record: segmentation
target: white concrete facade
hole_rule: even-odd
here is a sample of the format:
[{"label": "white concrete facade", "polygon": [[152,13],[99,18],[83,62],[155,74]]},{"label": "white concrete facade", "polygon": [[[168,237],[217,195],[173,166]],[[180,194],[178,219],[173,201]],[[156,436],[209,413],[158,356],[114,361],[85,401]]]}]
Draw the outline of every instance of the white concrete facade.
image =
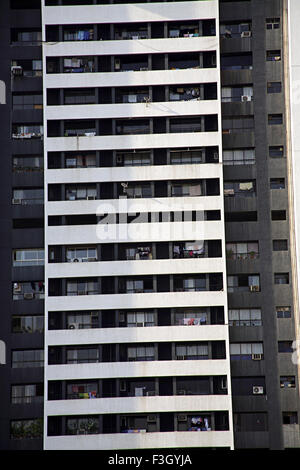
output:
[{"label": "white concrete facade", "polygon": [[[49,450],[88,449],[92,450],[202,447],[220,447],[233,448],[233,438],[226,280],[222,153],[218,16],[218,0],[203,0],[186,2],[76,6],[42,7],[43,38],[45,42],[47,25],[68,25],[182,21],[214,19],[216,23],[216,35],[207,37],[150,39],[135,41],[102,41],[43,43],[44,82],[45,160],[45,287],[45,374],[44,449]],[[218,377],[227,377],[227,393],[219,394],[184,396],[102,397],[91,400],[48,399],[48,384],[54,381],[65,383],[93,380],[135,378]],[[68,435],[64,429],[61,435],[49,435],[48,422],[53,417],[81,417],[113,415],[123,416],[153,413],[157,415],[164,412],[197,415],[211,415],[213,423],[217,412],[227,412],[228,428],[199,433],[177,430],[169,432],[124,433],[120,432],[84,435]],[[187,327],[178,325],[122,328],[60,329],[48,329],[49,312],[78,312],[102,310],[109,312],[121,310],[205,308],[224,307],[224,323]],[[148,243],[187,241],[192,240],[221,240],[222,256],[185,259],[169,259],[97,261],[86,263],[48,262],[48,246],[79,246],[115,243]],[[121,55],[130,55],[197,51],[216,51],[216,67],[200,69],[94,73],[46,74],[46,57]],[[143,103],[68,105],[47,106],[47,89],[62,88],[159,86],[189,84],[217,83],[218,100]],[[198,164],[62,169],[48,169],[48,152],[156,149],[188,148],[219,147],[219,162]],[[223,289],[186,292],[165,292],[123,293],[68,296],[66,292],[53,296],[48,290],[50,280],[93,278],[175,275],[208,275],[212,273],[222,274]],[[215,179],[219,180],[220,194],[186,197],[147,198],[122,200],[117,199],[70,201],[64,200],[48,201],[48,185],[160,181],[189,181]],[[218,130],[210,132],[144,134],[140,135],[99,135],[84,137],[47,136],[47,121],[93,119],[194,117],[217,115]],[[98,345],[173,344],[194,344],[198,342],[208,343],[210,354],[206,360],[158,360],[156,351],[155,360],[130,362],[117,361],[74,364],[63,362],[56,364],[48,364],[48,348],[63,348]],[[173,211],[220,211],[221,219],[192,221],[125,224],[71,225],[48,226],[48,217],[58,217],[107,213],[160,212],[165,213]],[[214,359],[210,352],[214,341],[224,342],[226,357]]]}]

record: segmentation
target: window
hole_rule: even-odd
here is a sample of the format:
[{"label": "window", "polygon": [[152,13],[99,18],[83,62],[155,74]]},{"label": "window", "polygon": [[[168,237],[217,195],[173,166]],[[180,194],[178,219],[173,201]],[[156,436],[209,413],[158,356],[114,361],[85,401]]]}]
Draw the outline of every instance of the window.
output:
[{"label": "window", "polygon": [[169,132],[172,133],[181,133],[200,132],[205,130],[202,126],[201,121],[201,117],[197,118],[170,118],[170,128]]},{"label": "window", "polygon": [[203,241],[191,241],[189,242],[174,242],[173,245],[173,258],[191,258],[200,257],[205,255],[205,242]]},{"label": "window", "polygon": [[41,156],[14,156],[13,159],[13,170],[14,172],[21,171],[42,171],[43,169],[43,157]]},{"label": "window", "polygon": [[195,360],[208,359],[209,355],[208,349],[208,345],[207,343],[199,344],[195,343],[197,344],[177,344],[175,348],[176,359],[179,360]]},{"label": "window", "polygon": [[[95,59],[92,57],[69,57],[63,59],[63,73],[89,73],[95,71]],[[58,73],[55,62],[48,61],[47,66],[47,73]]]},{"label": "window", "polygon": [[67,283],[67,296],[86,295],[95,295],[99,293],[98,285],[98,281],[93,279],[89,278],[89,280],[71,280],[73,281],[68,280]]},{"label": "window", "polygon": [[280,379],[280,388],[295,388],[296,386],[295,376],[281,376]]},{"label": "window", "polygon": [[234,165],[232,166],[241,165],[251,165],[255,164],[255,149],[236,149],[234,150],[224,150],[223,153],[223,164],[226,165]]},{"label": "window", "polygon": [[282,83],[280,82],[268,82],[267,85],[267,93],[270,94],[277,93],[281,93],[282,89]]},{"label": "window", "polygon": [[146,134],[150,133],[150,125],[149,120],[135,119],[130,119],[132,120],[116,121],[116,134],[119,135],[144,134]]},{"label": "window", "polygon": [[233,416],[234,432],[263,432],[268,430],[268,417],[267,413],[261,412],[253,413],[242,412],[240,413],[234,413]]},{"label": "window", "polygon": [[154,346],[129,346],[127,350],[127,357],[128,361],[150,361],[155,359],[155,353]]},{"label": "window", "polygon": [[14,439],[37,439],[37,438],[41,439],[43,436],[43,421],[40,417],[35,419],[15,420],[11,421],[11,438]]},{"label": "window", "polygon": [[95,89],[90,88],[92,89],[66,89],[64,92],[64,104],[68,105],[77,104],[94,104],[95,102]]},{"label": "window", "polygon": [[298,424],[298,413],[296,412],[283,412],[282,415],[282,421],[283,425],[287,425]]},{"label": "window", "polygon": [[44,363],[44,350],[40,350],[36,349],[38,350],[18,350],[12,351],[12,368],[18,368],[39,367],[43,367]]},{"label": "window", "polygon": [[116,157],[116,159],[117,165],[124,166],[146,166],[151,164],[151,156],[150,152],[140,152],[138,151],[133,153],[131,152],[117,152]]},{"label": "window", "polygon": [[24,316],[13,316],[12,321],[12,332],[15,333],[43,333],[44,329],[44,317],[42,316],[33,316],[28,315]]},{"label": "window", "polygon": [[87,348],[81,347],[83,348],[72,349],[68,349],[67,352],[67,356],[66,363],[69,364],[78,364],[91,363],[95,363],[99,362],[99,349],[97,348],[91,347]]},{"label": "window", "polygon": [[278,344],[278,352],[281,353],[292,353],[294,352],[294,348],[292,346],[293,342],[291,341],[279,341]]},{"label": "window", "polygon": [[145,312],[140,311],[136,312],[128,312],[127,315],[127,327],[139,327],[150,326],[154,326],[154,313],[152,312]]},{"label": "window", "polygon": [[225,212],[225,221],[228,222],[256,222],[257,220],[257,211],[240,211],[242,212],[236,211],[232,211],[228,212]]},{"label": "window", "polygon": [[205,161],[205,156],[204,149],[198,148],[200,149],[182,150],[174,150],[170,151],[170,163],[173,164],[194,164],[201,163]]},{"label": "window", "polygon": [[226,243],[226,251],[227,259],[241,260],[248,259],[257,259],[259,256],[259,246],[258,242],[243,242],[239,243]]},{"label": "window", "polygon": [[227,288],[229,293],[242,291],[259,292],[260,290],[260,276],[258,275],[254,275],[240,274],[238,275],[232,275],[228,276],[227,280],[228,288]]},{"label": "window", "polygon": [[11,404],[24,404],[41,403],[43,402],[44,390],[43,384],[21,385],[12,385],[11,394]]},{"label": "window", "polygon": [[277,284],[289,284],[289,273],[275,273],[274,276],[274,283]]},{"label": "window", "polygon": [[81,329],[96,328],[99,326],[98,313],[97,311],[93,311],[91,312],[83,313],[85,312],[74,313],[68,313],[67,316],[67,328],[70,329]]},{"label": "window", "polygon": [[221,92],[222,102],[245,102],[252,101],[253,99],[253,86],[245,86],[243,87],[236,86],[232,87],[222,87]]},{"label": "window", "polygon": [[254,197],[256,194],[256,182],[257,181],[254,180],[250,181],[224,181],[224,196],[226,197],[230,196],[239,197]]},{"label": "window", "polygon": [[206,290],[206,278],[202,277],[204,278],[199,277],[201,278],[191,278],[183,279],[183,291],[188,292],[202,291]]},{"label": "window", "polygon": [[279,50],[270,50],[272,51],[267,51],[266,56],[266,60],[269,61],[280,61],[281,59],[281,51]]},{"label": "window", "polygon": [[231,377],[232,387],[232,396],[246,396],[261,395],[266,395],[266,391],[265,376],[255,376],[257,377],[249,376],[242,377]]},{"label": "window", "polygon": [[119,40],[126,40],[147,39],[148,35],[147,24],[123,24],[121,25],[116,25],[115,28],[115,35],[114,39]]},{"label": "window", "polygon": [[72,201],[77,200],[92,199],[96,199],[97,197],[97,189],[96,185],[90,185],[86,184],[88,185],[84,185],[72,186],[66,187],[66,200]]},{"label": "window", "polygon": [[243,54],[227,54],[221,55],[221,70],[235,70],[248,69],[252,69],[252,53],[247,53]]},{"label": "window", "polygon": [[283,122],[283,115],[281,114],[269,114],[268,117],[268,124],[271,125],[281,125]]},{"label": "window", "polygon": [[68,383],[67,386],[67,399],[85,399],[94,398],[98,397],[98,384],[95,382],[87,382],[85,383],[81,382],[79,383]]},{"label": "window", "polygon": [[183,183],[179,184],[175,183],[171,183],[171,196],[174,197],[195,196],[201,196],[203,193],[202,182],[197,182],[199,183],[189,183],[185,184]]},{"label": "window", "polygon": [[15,205],[33,205],[37,204],[39,205],[44,203],[44,190],[39,188],[27,189],[20,188],[18,189],[13,189],[13,198],[12,203]]},{"label": "window", "polygon": [[66,435],[76,435],[99,434],[99,418],[97,417],[90,416],[88,417],[81,417],[67,418],[66,423]]},{"label": "window", "polygon": [[251,308],[247,309],[243,308],[244,309],[229,309],[229,325],[232,326],[261,326],[262,324],[261,311],[260,309],[255,309]]},{"label": "window", "polygon": [[280,28],[280,18],[267,18],[266,21],[266,28],[267,30],[278,29]]},{"label": "window", "polygon": [[16,66],[19,74],[24,76],[25,77],[37,77],[37,76],[41,77],[42,75],[42,60],[30,60],[26,59],[24,60],[12,61],[11,65],[14,69]]},{"label": "window", "polygon": [[272,158],[283,158],[284,156],[284,147],[282,146],[270,146],[269,149],[269,157]]},{"label": "window", "polygon": [[274,210],[272,211],[271,212],[271,219],[274,221],[286,220],[286,211],[284,210]]},{"label": "window", "polygon": [[222,120],[222,131],[223,135],[240,132],[249,131],[253,130],[254,128],[254,117],[249,115],[250,116],[225,116]]},{"label": "window", "polygon": [[152,197],[152,190],[151,183],[145,183],[143,184],[129,184],[126,188],[125,186],[125,190],[127,197],[132,198],[143,198]]},{"label": "window", "polygon": [[141,260],[152,259],[152,250],[151,246],[142,246],[138,247],[126,248],[126,260]]},{"label": "window", "polygon": [[77,25],[73,27],[65,27],[63,33],[63,40],[66,41],[76,41],[89,40],[93,40],[94,38],[94,30],[88,26],[81,26]]},{"label": "window", "polygon": [[71,247],[66,249],[66,261],[69,262],[85,262],[96,261],[97,259],[97,251],[96,247]]},{"label": "window", "polygon": [[17,250],[13,250],[13,265],[14,267],[35,266],[43,266],[44,264],[44,250],[42,249],[21,249]]},{"label": "window", "polygon": [[65,159],[65,167],[67,168],[71,168],[92,167],[96,167],[96,155],[94,154],[80,154],[82,155],[66,156]]},{"label": "window", "polygon": [[169,90],[169,101],[187,101],[192,100],[201,99],[201,91],[204,90],[202,85],[198,86],[200,87],[194,86],[190,86],[182,85],[184,86],[176,87],[170,87]]},{"label": "window", "polygon": [[36,45],[36,43],[40,43],[42,40],[42,32],[37,30],[38,31],[23,30],[25,31],[19,31],[15,29],[11,29],[12,37],[12,44],[19,44],[19,43],[27,45]]},{"label": "window", "polygon": [[281,239],[283,240],[273,240],[273,251],[287,251],[288,249],[288,241],[285,239]]},{"label": "window", "polygon": [[270,181],[270,189],[285,189],[285,179],[283,178],[271,178]]},{"label": "window", "polygon": [[146,281],[137,279],[133,280],[134,279],[130,280],[131,279],[127,280],[126,281],[125,293],[136,293],[153,292],[153,287],[151,279]]},{"label": "window", "polygon": [[258,360],[263,359],[263,343],[231,343],[230,346],[230,359],[233,360]]},{"label": "window", "polygon": [[32,281],[28,282],[14,282],[13,285],[13,300],[23,300],[44,299],[44,282],[42,281]]},{"label": "window", "polygon": [[43,125],[34,124],[22,125],[13,124],[12,131],[12,138],[14,139],[41,138],[43,135]]},{"label": "window", "polygon": [[13,94],[13,109],[17,110],[36,109],[42,109],[43,107],[43,98],[42,94],[27,94],[23,95],[19,94]]},{"label": "window", "polygon": [[209,309],[203,308],[194,308],[196,309],[191,309],[183,312],[177,313],[175,313],[175,324],[178,325],[184,325],[188,326],[199,325],[204,325],[208,323]]},{"label": "window", "polygon": [[283,306],[277,306],[276,308],[276,312],[277,318],[291,318],[291,307],[289,306],[281,307]]},{"label": "window", "polygon": [[251,22],[246,22],[246,21],[242,23],[222,24],[220,26],[220,36],[227,39],[234,38],[238,38],[251,37]]}]

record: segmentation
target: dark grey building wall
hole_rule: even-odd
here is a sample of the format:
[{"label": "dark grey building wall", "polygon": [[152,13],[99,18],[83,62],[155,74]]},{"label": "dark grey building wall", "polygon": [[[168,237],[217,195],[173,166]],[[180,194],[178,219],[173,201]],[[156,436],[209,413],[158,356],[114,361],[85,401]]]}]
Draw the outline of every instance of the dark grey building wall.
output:
[{"label": "dark grey building wall", "polygon": [[[253,55],[253,70],[235,70],[222,72],[222,86],[253,84],[254,99],[251,107],[233,103],[225,103],[222,110],[223,116],[254,114],[255,127],[253,132],[246,132],[237,136],[225,135],[223,139],[223,149],[246,147],[255,147],[256,165],[242,166],[224,166],[224,181],[256,179],[257,193],[255,200],[235,201],[225,200],[225,212],[237,211],[257,210],[257,222],[234,223],[228,222],[226,226],[226,242],[259,241],[259,260],[227,261],[228,274],[251,273],[260,274],[261,293],[232,293],[228,295],[229,308],[262,308],[262,326],[253,328],[247,327],[230,327],[230,342],[253,342],[262,340],[264,345],[264,358],[259,366],[250,361],[232,362],[232,377],[260,375],[265,377],[267,399],[255,396],[248,396],[246,401],[234,396],[233,403],[233,413],[263,411],[268,412],[268,432],[260,433],[235,432],[235,448],[250,448],[263,447],[273,449],[284,448],[282,418],[282,412],[287,410],[282,407],[282,395],[285,391],[280,389],[280,375],[284,375],[284,371],[293,370],[293,375],[297,375],[296,367],[292,365],[290,355],[283,357],[278,354],[278,341],[283,339],[290,340],[296,339],[292,318],[283,320],[290,326],[283,331],[278,329],[279,324],[276,315],[276,306],[292,305],[292,285],[274,285],[274,272],[289,272],[291,281],[291,266],[289,253],[273,253],[272,239],[289,239],[288,217],[284,222],[271,221],[271,210],[288,210],[287,190],[270,190],[270,178],[282,177],[287,179],[286,158],[278,160],[269,158],[269,146],[276,145],[285,146],[285,124],[277,126],[268,126],[268,114],[285,114],[285,99],[284,92],[274,95],[267,95],[267,81],[281,81],[284,91],[282,16],[282,0],[252,0],[248,2],[220,2],[220,22],[241,21],[251,20],[252,24],[252,38],[242,46],[242,40],[222,40],[221,45],[221,53],[233,53],[251,50]],[[281,17],[280,30],[266,31],[266,18]],[[266,50],[281,50],[282,60],[278,62],[266,62]],[[299,409],[299,404],[294,397],[290,404],[290,411]]]},{"label": "dark grey building wall", "polygon": [[43,383],[43,368],[12,368],[12,350],[43,349],[43,335],[36,333],[28,334],[12,333],[12,315],[42,315],[44,308],[43,301],[12,301],[12,283],[17,280],[42,280],[44,275],[42,267],[34,268],[12,268],[12,253],[14,248],[36,248],[43,247],[44,229],[13,229],[13,219],[43,218],[43,206],[30,207],[12,206],[12,195],[13,187],[43,187],[43,174],[12,173],[12,161],[13,155],[31,155],[42,154],[42,142],[32,142],[12,141],[12,126],[13,122],[22,124],[27,122],[42,123],[42,112],[38,110],[32,111],[12,111],[12,92],[42,92],[42,80],[39,76],[34,78],[24,77],[13,78],[11,74],[11,61],[21,59],[41,59],[41,46],[16,46],[11,44],[11,28],[34,28],[41,27],[41,13],[39,9],[10,10],[10,0],[1,0],[0,5],[0,79],[6,83],[6,104],[0,104],[0,255],[1,262],[0,275],[0,300],[1,304],[0,323],[0,339],[6,343],[6,365],[0,365],[0,386],[1,390],[0,411],[0,450],[6,450],[21,449],[34,450],[42,448],[42,439],[11,439],[10,429],[12,420],[43,418],[43,405],[39,403],[14,405],[11,402],[11,385]]}]

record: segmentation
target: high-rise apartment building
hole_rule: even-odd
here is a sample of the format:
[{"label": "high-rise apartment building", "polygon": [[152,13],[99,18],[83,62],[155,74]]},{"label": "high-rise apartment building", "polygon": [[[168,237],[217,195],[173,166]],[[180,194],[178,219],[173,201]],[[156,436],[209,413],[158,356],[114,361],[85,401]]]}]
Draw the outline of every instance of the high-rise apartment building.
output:
[{"label": "high-rise apartment building", "polygon": [[[44,294],[44,224],[43,204],[44,200],[43,187],[43,111],[41,21],[41,10],[40,1],[30,0],[22,1],[16,0],[6,1],[0,3],[1,40],[0,57],[0,107],[1,125],[0,130],[1,152],[0,162],[1,238],[1,270],[0,293],[1,304],[0,327],[0,339],[5,343],[6,357],[1,357],[0,372],[1,395],[0,412],[0,449],[42,449],[43,423],[43,374],[44,352],[43,346]],[[4,358],[6,363],[2,364]]]},{"label": "high-rise apartment building", "polygon": [[[190,448],[253,449],[299,448],[299,383],[293,341],[298,338],[297,219],[297,88],[296,22],[299,12],[294,0],[206,0],[182,1],[58,0],[28,1],[10,0],[1,5],[2,30],[0,56],[2,73],[0,80],[2,212],[3,224],[1,294],[4,310],[0,320],[1,338],[6,344],[6,364],[0,365],[2,389],[0,447],[14,449],[95,449],[100,450]],[[2,82],[6,85],[5,101],[1,94]]]},{"label": "high-rise apartment building", "polygon": [[[227,307],[221,149],[222,145],[220,87],[218,20],[218,2],[205,1],[168,3],[126,4],[119,2],[110,5],[68,6],[45,6],[42,11],[45,44],[43,48],[45,105],[44,110],[47,196],[45,200],[46,290],[45,367],[45,449],[75,449],[82,445],[86,448],[111,449],[181,447],[233,447]],[[93,396],[88,400],[78,400],[82,395]],[[201,428],[210,432],[188,433]]]}]

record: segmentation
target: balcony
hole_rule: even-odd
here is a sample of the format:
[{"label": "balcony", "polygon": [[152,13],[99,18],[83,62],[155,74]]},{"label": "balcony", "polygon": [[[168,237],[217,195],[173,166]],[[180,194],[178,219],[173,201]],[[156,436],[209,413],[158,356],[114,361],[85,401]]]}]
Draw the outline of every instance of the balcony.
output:
[{"label": "balcony", "polygon": [[114,310],[107,311],[87,310],[64,312],[49,312],[49,330],[65,330],[63,329],[78,330],[100,328],[146,328],[158,326],[175,326],[200,327],[204,325],[224,325],[224,312],[223,307],[187,307],[185,308],[161,309],[152,309],[146,308],[142,309]]}]

